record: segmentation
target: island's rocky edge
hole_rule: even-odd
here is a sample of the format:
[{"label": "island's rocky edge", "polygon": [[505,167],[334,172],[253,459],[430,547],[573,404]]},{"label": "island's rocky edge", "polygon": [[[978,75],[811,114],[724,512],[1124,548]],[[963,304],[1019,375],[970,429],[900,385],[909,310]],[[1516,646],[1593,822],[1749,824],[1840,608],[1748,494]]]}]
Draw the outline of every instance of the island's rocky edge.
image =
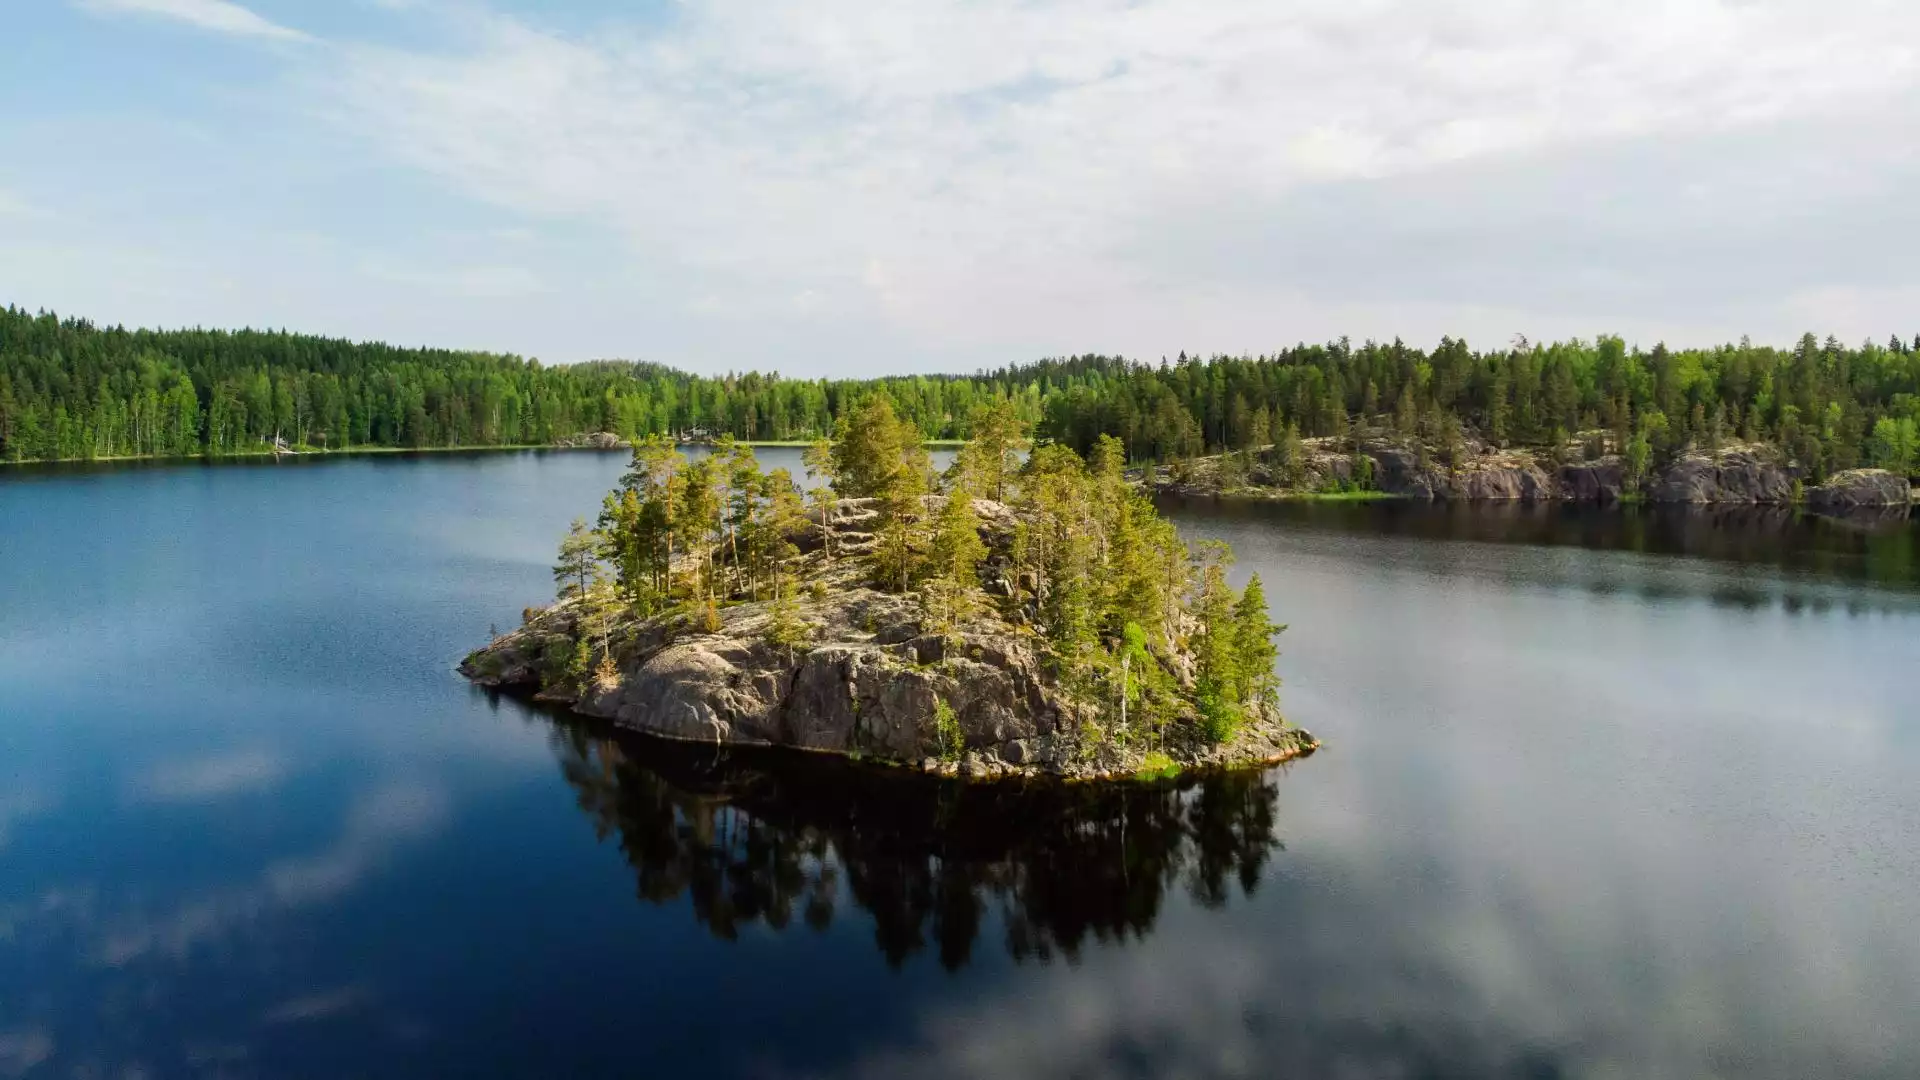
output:
[{"label": "island's rocky edge", "polygon": [[[575,647],[582,608],[578,599],[528,611],[525,623],[468,656],[458,670],[479,685],[520,691],[630,729],[672,739],[837,753],[972,779],[1047,775],[1084,779],[1127,777],[1151,767],[1156,752],[1181,769],[1253,767],[1300,757],[1320,747],[1311,734],[1286,722],[1271,705],[1253,711],[1227,742],[1116,740],[1086,736],[1089,720],[1109,731],[1118,719],[1068,692],[1052,674],[1036,634],[988,611],[947,635],[925,631],[916,599],[873,588],[862,554],[872,547],[873,500],[839,501],[829,520],[836,558],[826,559],[817,523],[791,538],[803,552],[798,613],[815,631],[807,645],[789,648],[771,642],[772,604],[762,601],[721,606],[718,632],[702,632],[684,615],[627,621],[614,636],[614,672],[570,678],[561,669]],[[1011,541],[1013,513],[1000,503],[976,499],[973,504],[996,564]],[[934,721],[936,699],[952,708],[966,750],[941,756]]]},{"label": "island's rocky edge", "polygon": [[[1303,440],[1301,460],[1290,476],[1272,446],[1253,456],[1250,467],[1237,468],[1229,455],[1205,457],[1152,471],[1151,487],[1171,494],[1283,498],[1354,487],[1356,462],[1372,472],[1365,486],[1382,494],[1438,501],[1567,501],[1616,503],[1632,492],[1621,457],[1614,453],[1585,455],[1575,443],[1556,455],[1536,450],[1495,448],[1469,434],[1460,441],[1456,463],[1450,468],[1440,447],[1386,432],[1370,430],[1344,440],[1325,438]],[[1800,502],[1819,511],[1908,507],[1914,500],[1907,479],[1881,469],[1855,469],[1837,473],[1818,485],[1806,483],[1805,472],[1774,448],[1763,444],[1730,444],[1718,448],[1690,448],[1646,476],[1638,494],[1648,502],[1703,505],[1788,505]]]}]

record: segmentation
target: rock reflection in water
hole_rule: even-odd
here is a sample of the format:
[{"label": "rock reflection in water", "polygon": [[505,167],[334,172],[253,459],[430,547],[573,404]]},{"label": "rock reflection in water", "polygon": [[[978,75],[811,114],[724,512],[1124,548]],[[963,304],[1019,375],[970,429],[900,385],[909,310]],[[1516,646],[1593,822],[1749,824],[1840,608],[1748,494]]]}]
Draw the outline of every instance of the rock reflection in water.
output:
[{"label": "rock reflection in water", "polygon": [[1162,509],[1215,521],[1243,521],[1294,529],[1493,544],[1691,556],[1726,564],[1775,566],[1841,580],[1863,580],[1885,585],[1920,585],[1920,521],[1905,508],[1869,508],[1823,515],[1789,507],[1754,505],[1637,505],[1610,507],[1558,502],[1451,503],[1399,500],[1371,503],[1313,502],[1260,503],[1161,496]]},{"label": "rock reflection in water", "polygon": [[1218,906],[1255,890],[1268,859],[1283,848],[1274,831],[1277,792],[1269,775],[1256,772],[1119,784],[964,785],[804,755],[664,743],[556,716],[553,743],[564,776],[601,839],[615,839],[636,875],[640,899],[659,904],[686,898],[697,917],[715,936],[731,940],[753,923],[784,931],[797,920],[822,930],[851,905],[873,921],[876,945],[894,967],[933,943],[948,971],[965,966],[991,910],[1000,915],[1006,948],[1015,959],[1075,958],[1084,944],[1140,938],[1152,930],[1168,890],[1183,887],[1203,905]]}]

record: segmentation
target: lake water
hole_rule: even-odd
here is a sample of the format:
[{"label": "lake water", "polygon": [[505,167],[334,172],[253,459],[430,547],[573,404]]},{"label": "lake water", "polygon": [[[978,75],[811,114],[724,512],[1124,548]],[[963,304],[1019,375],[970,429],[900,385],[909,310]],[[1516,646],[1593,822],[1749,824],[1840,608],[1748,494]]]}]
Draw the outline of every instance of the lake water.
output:
[{"label": "lake water", "polygon": [[1389,506],[1172,507],[1187,534],[1232,540],[1240,574],[1260,570],[1281,622],[1287,711],[1328,745],[1285,771],[1176,785],[1007,792],[931,785],[828,761],[672,747],[563,721],[471,689],[451,670],[462,654],[548,594],[555,540],[623,471],[619,455],[519,453],[0,473],[0,1076],[675,1075],[771,1077],[1912,1077],[1920,1067],[1920,537],[1908,521],[1837,525],[1793,517]]}]

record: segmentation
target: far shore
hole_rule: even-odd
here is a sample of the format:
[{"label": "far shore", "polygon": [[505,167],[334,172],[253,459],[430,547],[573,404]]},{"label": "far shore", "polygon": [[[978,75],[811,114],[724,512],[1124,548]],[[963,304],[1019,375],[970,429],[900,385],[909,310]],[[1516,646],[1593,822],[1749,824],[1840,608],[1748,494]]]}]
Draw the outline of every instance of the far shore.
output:
[{"label": "far shore", "polygon": [[[494,444],[406,447],[362,446],[334,449],[312,447],[296,450],[248,450],[212,455],[101,455],[89,457],[15,459],[0,459],[0,468],[15,467],[127,463],[178,463],[276,460],[282,458],[330,458],[351,456],[526,451],[599,452],[627,452],[631,446],[604,447],[542,443],[538,444]],[[770,448],[804,448],[812,445],[814,440],[735,440],[734,445]],[[924,445],[934,448],[955,448],[965,445],[966,440],[940,439],[926,441]],[[677,444],[684,446],[713,446],[713,440],[689,440]]]}]

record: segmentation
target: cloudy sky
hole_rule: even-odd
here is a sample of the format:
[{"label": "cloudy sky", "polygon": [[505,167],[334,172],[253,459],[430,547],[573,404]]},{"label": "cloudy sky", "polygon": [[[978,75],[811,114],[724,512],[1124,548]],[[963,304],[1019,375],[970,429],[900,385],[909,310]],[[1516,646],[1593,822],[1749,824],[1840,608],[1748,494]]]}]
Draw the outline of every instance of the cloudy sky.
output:
[{"label": "cloudy sky", "polygon": [[1857,339],[1920,331],[1920,7],[1909,0],[816,0],[14,0],[0,89],[0,302],[137,325],[280,326],[335,335],[516,351],[552,362],[609,356],[648,358],[702,371],[774,367],[799,375],[969,369],[1066,352],[1259,352],[1302,339],[1467,336],[1473,343],[1618,332],[1640,342],[1787,341],[1806,329]]}]

